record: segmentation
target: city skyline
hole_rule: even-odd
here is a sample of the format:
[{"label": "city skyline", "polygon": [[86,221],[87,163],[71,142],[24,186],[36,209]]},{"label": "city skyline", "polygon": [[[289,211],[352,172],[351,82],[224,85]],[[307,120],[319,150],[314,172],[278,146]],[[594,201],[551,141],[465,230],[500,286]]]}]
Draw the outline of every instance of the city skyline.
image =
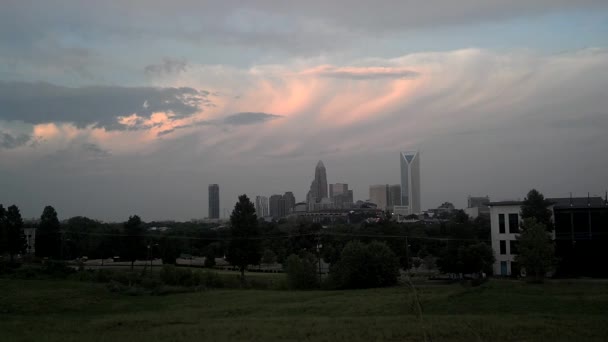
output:
[{"label": "city skyline", "polygon": [[52,1],[34,2],[7,0],[0,13],[0,202],[17,204],[26,218],[38,217],[45,205],[54,205],[62,219],[80,215],[107,221],[123,221],[134,213],[148,220],[206,218],[207,184],[221,184],[220,214],[227,217],[240,194],[281,194],[290,190],[303,202],[310,187],[312,166],[321,159],[328,169],[328,183],[348,183],[356,199],[366,199],[369,185],[399,183],[399,170],[394,167],[396,152],[419,148],[424,154],[421,169],[422,208],[433,208],[446,201],[464,208],[467,194],[489,194],[494,200],[516,198],[533,186],[554,197],[603,193],[606,189],[608,134],[608,98],[604,93],[608,86],[608,2],[599,0],[571,1],[534,0],[522,2],[466,0],[423,3],[347,0],[279,3],[258,0],[220,2],[179,0],[174,3],[107,0],[102,2],[70,1],[70,6],[58,6]]}]

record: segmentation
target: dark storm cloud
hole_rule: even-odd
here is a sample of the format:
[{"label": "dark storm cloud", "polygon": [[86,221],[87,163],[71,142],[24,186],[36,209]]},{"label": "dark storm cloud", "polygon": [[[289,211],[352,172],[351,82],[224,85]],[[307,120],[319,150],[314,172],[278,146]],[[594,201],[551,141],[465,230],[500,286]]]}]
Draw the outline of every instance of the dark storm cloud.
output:
[{"label": "dark storm cloud", "polygon": [[55,122],[70,122],[81,128],[92,124],[109,129],[124,129],[129,128],[116,122],[118,117],[136,114],[142,118],[149,118],[153,112],[169,112],[175,114],[176,118],[185,117],[200,111],[202,105],[208,103],[208,92],[185,87],[179,88],[100,86],[73,88],[44,83],[6,82],[0,81],[0,119],[12,121],[18,120],[32,124]]},{"label": "dark storm cloud", "polygon": [[164,58],[161,64],[154,64],[148,65],[144,68],[144,72],[148,75],[152,76],[165,75],[176,74],[187,71],[188,62],[184,59],[180,59]]},{"label": "dark storm cloud", "polygon": [[0,132],[0,149],[11,149],[19,147],[24,145],[28,143],[32,138],[32,136],[27,134],[23,134],[13,135],[9,133],[4,132]]},{"label": "dark storm cloud", "polygon": [[233,125],[249,125],[261,123],[279,118],[283,116],[277,115],[258,112],[243,112],[241,113],[237,113],[226,117],[223,121],[224,124]]}]

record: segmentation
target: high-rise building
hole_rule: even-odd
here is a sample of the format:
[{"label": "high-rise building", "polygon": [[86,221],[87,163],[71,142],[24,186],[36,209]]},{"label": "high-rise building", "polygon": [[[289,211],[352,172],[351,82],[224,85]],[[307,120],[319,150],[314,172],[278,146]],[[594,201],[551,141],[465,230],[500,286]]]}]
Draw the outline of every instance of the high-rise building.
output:
[{"label": "high-rise building", "polygon": [[400,153],[401,183],[401,207],[407,207],[407,212],[410,214],[415,214],[420,213],[421,206],[420,170],[420,155],[419,151],[407,151]]},{"label": "high-rise building", "polygon": [[285,214],[284,216],[289,214],[292,212],[296,202],[294,194],[291,192],[285,192],[284,196],[283,194],[283,198],[285,201],[285,206],[284,210]]},{"label": "high-rise building", "polygon": [[347,192],[348,190],[348,184],[342,183],[338,183],[334,184],[329,184],[329,198],[332,199],[335,195],[339,195]]},{"label": "high-rise building", "polygon": [[389,196],[389,186],[385,184],[381,185],[374,185],[370,186],[369,191],[369,197],[371,202],[377,205],[377,208],[385,210],[388,208]]},{"label": "high-rise building", "polygon": [[320,203],[324,198],[328,198],[328,186],[327,181],[326,170],[324,165],[322,161],[319,161],[315,169],[315,177],[311,184],[310,190],[307,195],[307,199],[309,210],[315,210],[315,203]]},{"label": "high-rise building", "polygon": [[275,194],[275,195],[270,196],[269,203],[269,213],[271,217],[276,219],[280,218],[284,216],[284,207],[285,203],[282,195]]},{"label": "high-rise building", "polygon": [[267,217],[269,214],[268,202],[268,198],[264,196],[256,196],[255,209],[256,207],[256,214],[258,218],[263,217]]},{"label": "high-rise building", "polygon": [[220,215],[220,209],[219,188],[219,184],[210,184],[208,187],[208,217],[211,219],[219,219]]},{"label": "high-rise building", "polygon": [[339,209],[348,209],[352,207],[353,203],[353,191],[348,189],[348,184],[342,183],[338,183],[334,184],[329,184],[329,196],[334,208]]},{"label": "high-rise building", "polygon": [[394,185],[390,185],[389,187],[388,202],[388,208],[389,210],[393,210],[394,206],[399,206],[401,202],[401,186],[398,184]]}]

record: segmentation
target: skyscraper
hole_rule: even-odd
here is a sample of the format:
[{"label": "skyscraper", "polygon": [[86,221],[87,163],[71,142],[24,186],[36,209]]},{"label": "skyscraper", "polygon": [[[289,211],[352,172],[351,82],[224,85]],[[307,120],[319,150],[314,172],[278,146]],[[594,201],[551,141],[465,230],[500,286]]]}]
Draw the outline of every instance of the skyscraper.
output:
[{"label": "skyscraper", "polygon": [[283,216],[284,216],[284,203],[285,203],[282,195],[275,194],[275,195],[270,196],[269,203],[269,213],[271,217],[277,219]]},{"label": "skyscraper", "polygon": [[285,215],[287,215],[291,213],[294,207],[296,202],[294,194],[291,192],[285,192],[284,196],[283,194],[283,198],[285,201],[285,210],[284,208]]},{"label": "skyscraper", "polygon": [[394,206],[399,206],[401,202],[401,186],[398,184],[394,185],[390,185],[389,187],[388,202],[388,209],[392,211]]},{"label": "skyscraper", "polygon": [[258,218],[265,217],[267,217],[269,214],[268,202],[268,198],[264,196],[256,196],[256,200],[255,204],[256,210],[256,214]]},{"label": "skyscraper", "polygon": [[208,187],[208,217],[211,219],[219,219],[220,215],[220,211],[219,188],[219,184],[210,184]]},{"label": "skyscraper", "polygon": [[328,198],[328,186],[327,181],[326,170],[324,165],[322,161],[319,161],[315,169],[315,178],[311,184],[310,190],[307,195],[307,199],[309,210],[315,210],[315,204],[321,202],[324,198]]},{"label": "skyscraper", "polygon": [[370,186],[369,191],[369,198],[372,203],[376,204],[379,209],[386,210],[388,206],[389,196],[389,186],[385,184],[380,185],[374,185]]},{"label": "skyscraper", "polygon": [[330,199],[334,208],[339,209],[347,209],[352,207],[353,201],[353,191],[348,189],[348,184],[342,183],[338,183],[334,184],[329,184],[329,193]]},{"label": "skyscraper", "polygon": [[401,207],[407,207],[408,214],[420,213],[421,205],[420,194],[421,190],[420,185],[420,153],[417,151],[400,152],[401,182]]}]

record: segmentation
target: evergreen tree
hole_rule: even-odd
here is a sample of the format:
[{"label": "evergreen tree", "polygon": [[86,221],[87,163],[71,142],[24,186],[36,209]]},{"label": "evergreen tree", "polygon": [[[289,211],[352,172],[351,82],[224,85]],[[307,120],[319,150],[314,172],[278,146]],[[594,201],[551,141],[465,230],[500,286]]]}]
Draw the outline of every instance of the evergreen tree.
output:
[{"label": "evergreen tree", "polygon": [[522,220],[533,218],[539,223],[544,225],[550,232],[553,228],[552,219],[552,211],[548,208],[551,204],[551,202],[544,198],[543,194],[542,194],[535,189],[533,189],[528,192],[527,196],[524,200],[521,207],[521,214]]},{"label": "evergreen tree", "polygon": [[36,256],[40,257],[59,258],[61,254],[61,237],[60,224],[55,209],[51,206],[46,206],[44,209],[40,219],[40,223],[36,233],[35,248]]},{"label": "evergreen tree", "polygon": [[135,215],[129,217],[128,221],[124,223],[124,231],[125,237],[123,245],[124,249],[121,256],[125,257],[127,260],[131,261],[131,269],[133,269],[135,261],[139,258],[145,257],[146,253],[146,247],[143,234],[144,232],[142,222],[139,216]]},{"label": "evergreen tree", "polygon": [[261,243],[257,217],[255,212],[255,208],[253,204],[246,195],[241,195],[235,206],[230,218],[231,223],[230,232],[230,242],[227,251],[227,259],[232,265],[236,266],[240,269],[242,282],[244,280],[244,272],[248,265],[253,264],[259,264],[261,257]]},{"label": "evergreen tree", "polygon": [[8,245],[6,229],[6,209],[2,206],[4,205],[0,204],[0,256],[7,252]]},{"label": "evergreen tree", "polygon": [[23,221],[19,210],[16,205],[12,205],[7,209],[5,217],[5,226],[7,245],[7,250],[10,256],[11,262],[15,261],[14,260],[14,256],[21,253],[25,252],[27,244],[26,243],[26,239],[23,230]]}]

